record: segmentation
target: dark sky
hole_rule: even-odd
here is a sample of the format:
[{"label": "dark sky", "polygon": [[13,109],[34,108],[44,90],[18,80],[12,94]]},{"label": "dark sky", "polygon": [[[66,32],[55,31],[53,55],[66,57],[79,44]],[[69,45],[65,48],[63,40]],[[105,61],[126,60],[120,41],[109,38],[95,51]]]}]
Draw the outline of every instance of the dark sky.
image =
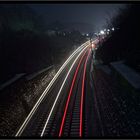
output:
[{"label": "dark sky", "polygon": [[108,15],[112,16],[116,14],[118,12],[116,12],[118,8],[123,6],[123,4],[32,4],[30,6],[41,14],[45,15],[48,22],[51,22],[56,20],[60,21],[69,22],[85,22],[93,25],[96,29],[100,29],[106,22],[106,17],[107,19]]}]

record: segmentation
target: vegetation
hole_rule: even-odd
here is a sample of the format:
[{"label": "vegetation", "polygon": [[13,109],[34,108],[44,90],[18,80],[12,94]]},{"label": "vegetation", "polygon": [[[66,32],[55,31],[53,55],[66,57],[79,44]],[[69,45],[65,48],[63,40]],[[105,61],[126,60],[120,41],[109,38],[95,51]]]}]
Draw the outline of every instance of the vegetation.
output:
[{"label": "vegetation", "polygon": [[[2,83],[11,77],[15,74],[20,73],[31,73],[37,71],[46,67],[53,64],[58,64],[62,63],[63,59],[74,49],[74,45],[78,45],[85,41],[85,37],[81,35],[80,31],[75,31],[67,32],[69,31],[64,31],[64,27],[58,22],[56,22],[50,26],[46,23],[46,19],[42,16],[37,13],[27,5],[16,4],[14,5],[4,5],[4,4],[0,6],[0,63],[1,67],[0,72],[0,83]],[[53,33],[49,35],[49,31]]]},{"label": "vegetation", "polygon": [[118,16],[117,16],[114,18],[112,18],[110,24],[107,26],[112,26],[116,29],[103,45],[97,50],[96,57],[97,59],[101,59],[105,64],[107,64],[113,61],[125,60],[125,63],[130,66],[134,68],[136,71],[140,71],[140,46],[139,38],[140,28],[140,20],[138,19],[140,14],[140,6],[139,4],[137,5],[127,5],[124,9],[120,9]]}]

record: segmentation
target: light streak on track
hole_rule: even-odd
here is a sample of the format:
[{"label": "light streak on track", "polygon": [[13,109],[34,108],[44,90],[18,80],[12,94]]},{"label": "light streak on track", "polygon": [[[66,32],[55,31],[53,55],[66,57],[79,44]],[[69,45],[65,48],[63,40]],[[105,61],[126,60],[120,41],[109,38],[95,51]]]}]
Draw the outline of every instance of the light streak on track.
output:
[{"label": "light streak on track", "polygon": [[70,56],[61,67],[54,77],[44,91],[34,106],[27,117],[26,118],[25,120],[19,129],[15,136],[16,136],[16,137],[21,135],[24,130],[34,114],[40,104],[44,98],[47,94],[50,89],[58,77],[64,69],[66,66],[72,59],[76,54],[84,48],[89,45],[89,41],[86,42],[74,51]]},{"label": "light streak on track", "polygon": [[69,75],[73,67],[80,56],[85,50],[88,46],[84,47],[84,48],[79,54],[74,61],[71,66],[63,82],[58,93],[53,105],[50,112],[48,116],[45,124],[41,134],[41,138],[43,136],[48,123],[52,114],[58,99],[62,90]]},{"label": "light streak on track", "polygon": [[59,133],[59,137],[63,136],[62,135],[63,128],[66,116],[69,103],[72,92],[75,82],[79,69],[79,68],[84,57],[87,51],[85,51],[80,60],[75,72],[74,75],[70,89],[67,100],[66,105],[65,107],[63,116],[61,124]]},{"label": "light streak on track", "polygon": [[83,103],[84,91],[85,81],[86,69],[87,63],[90,53],[91,50],[89,50],[88,55],[85,62],[84,67],[83,77],[82,84],[82,90],[81,99],[80,112],[80,127],[79,136],[82,137],[82,131],[83,127],[82,129],[83,121]]}]

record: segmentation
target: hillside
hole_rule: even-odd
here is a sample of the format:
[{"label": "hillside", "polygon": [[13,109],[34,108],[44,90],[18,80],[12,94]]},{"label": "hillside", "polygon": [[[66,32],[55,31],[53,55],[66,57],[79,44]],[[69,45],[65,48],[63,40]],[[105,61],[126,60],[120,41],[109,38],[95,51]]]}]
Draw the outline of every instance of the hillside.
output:
[{"label": "hillside", "polygon": [[67,57],[72,50],[73,50],[75,45],[79,45],[81,43],[85,41],[85,37],[83,37],[79,32],[75,37],[75,31],[70,34],[67,33],[64,37],[62,30],[58,29],[53,36],[48,35],[46,32],[51,29],[55,28],[55,24],[53,24],[48,28],[46,24],[45,25],[45,21],[44,17],[39,15],[34,11],[27,5],[20,5],[16,4],[18,5],[1,5],[0,8],[0,21],[1,19],[0,26],[0,66],[1,64],[0,75],[1,79],[0,80],[0,84],[4,82],[12,77],[16,74],[21,73],[32,73],[48,66],[54,64],[58,65],[64,61],[63,59]]},{"label": "hillside", "polygon": [[130,5],[125,8],[126,9],[120,10],[120,13],[116,18],[112,19],[112,23],[115,27],[117,29],[116,31],[112,33],[111,37],[107,39],[107,41],[97,50],[96,57],[98,59],[102,59],[105,64],[107,64],[113,61],[125,60],[125,63],[135,69],[135,70],[140,72],[140,48],[139,35],[138,35],[140,31],[140,22],[138,18],[139,17],[134,15],[140,15],[140,5]]}]

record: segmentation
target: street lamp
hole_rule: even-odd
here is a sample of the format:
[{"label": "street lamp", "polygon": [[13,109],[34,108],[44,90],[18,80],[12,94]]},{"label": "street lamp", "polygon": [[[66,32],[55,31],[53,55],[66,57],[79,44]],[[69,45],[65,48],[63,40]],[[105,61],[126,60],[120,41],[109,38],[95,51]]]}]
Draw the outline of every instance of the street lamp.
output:
[{"label": "street lamp", "polygon": [[101,35],[104,35],[105,33],[102,29],[100,32]]},{"label": "street lamp", "polygon": [[110,32],[110,29],[106,30],[109,32]]}]

